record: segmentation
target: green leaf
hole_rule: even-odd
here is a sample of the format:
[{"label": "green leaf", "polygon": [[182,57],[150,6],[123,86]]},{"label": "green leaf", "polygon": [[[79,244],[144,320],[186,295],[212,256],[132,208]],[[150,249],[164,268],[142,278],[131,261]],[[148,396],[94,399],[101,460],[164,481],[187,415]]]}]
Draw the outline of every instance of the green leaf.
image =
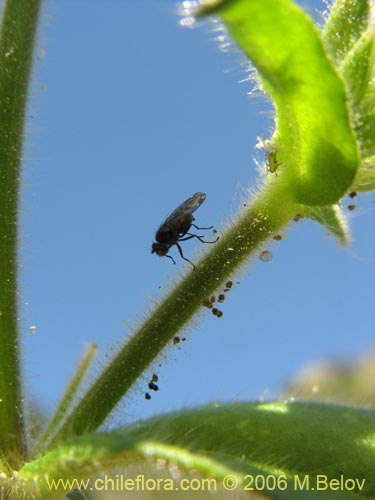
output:
[{"label": "green leaf", "polygon": [[361,156],[365,159],[374,155],[375,155],[375,109],[369,114],[364,113],[357,117],[355,125],[355,130],[361,149]]},{"label": "green leaf", "polygon": [[350,234],[346,216],[345,214],[339,205],[331,205],[333,206],[311,208],[311,209],[305,211],[304,215],[319,223],[338,239],[342,245],[347,245],[350,241]]},{"label": "green leaf", "polygon": [[[295,487],[297,475],[302,483],[307,476],[312,488],[329,480],[346,478],[360,481],[354,491],[319,491],[319,498],[328,499],[373,498],[375,493],[374,465],[375,461],[375,412],[311,403],[255,403],[217,404],[174,413],[142,421],[123,430],[104,434],[82,436],[50,452],[45,456],[26,465],[18,474],[18,486],[23,483],[25,491],[45,499],[56,498],[63,493],[62,485],[54,497],[46,482],[56,478],[87,478],[94,475],[98,470],[109,469],[122,465],[143,462],[171,463],[188,472],[198,471],[201,475],[213,477],[221,484],[230,473],[238,483],[238,491],[250,484],[249,475],[273,476],[287,479],[286,488],[266,488],[261,492],[271,499],[299,499],[316,498],[313,491],[301,491]],[[317,475],[323,475],[323,482],[319,484]]]},{"label": "green leaf", "polygon": [[339,70],[344,79],[347,86],[348,92],[352,107],[355,111],[368,91],[374,69],[375,43],[373,30],[364,33],[347,55],[343,61]]},{"label": "green leaf", "polygon": [[328,51],[333,60],[340,62],[347,54],[366,29],[370,12],[370,4],[368,0],[335,0],[332,6],[331,11],[323,32],[323,38]]},{"label": "green leaf", "polygon": [[372,191],[375,190],[375,155],[371,158],[369,158],[363,162],[352,185],[353,191],[360,192]]},{"label": "green leaf", "polygon": [[24,429],[18,346],[17,277],[18,266],[17,257],[18,224],[19,210],[18,201],[21,170],[22,141],[29,81],[40,4],[40,0],[7,0],[3,8],[0,38],[0,175],[1,182],[0,197],[0,368],[0,440],[2,454],[6,456],[10,464],[16,466],[26,453]]},{"label": "green leaf", "polygon": [[273,98],[277,114],[275,141],[284,182],[288,185],[298,202],[311,206],[335,204],[347,191],[355,175],[359,162],[359,156],[355,138],[350,125],[345,88],[327,56],[318,31],[309,17],[290,0],[231,0],[231,1],[203,3],[198,16],[215,13],[220,15],[237,44],[242,48],[256,67],[265,88]]},{"label": "green leaf", "polygon": [[348,89],[353,127],[359,143],[361,157],[365,159],[375,154],[375,97],[372,77],[374,72],[375,52],[375,38],[373,28],[364,33],[349,52],[343,61],[339,69]]}]

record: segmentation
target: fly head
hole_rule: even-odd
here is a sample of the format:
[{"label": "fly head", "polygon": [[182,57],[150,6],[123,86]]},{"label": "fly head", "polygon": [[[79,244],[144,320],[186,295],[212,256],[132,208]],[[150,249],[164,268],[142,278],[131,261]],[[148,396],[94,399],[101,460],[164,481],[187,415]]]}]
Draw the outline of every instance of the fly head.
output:
[{"label": "fly head", "polygon": [[152,252],[150,253],[155,253],[159,256],[165,256],[168,252],[170,248],[171,245],[167,243],[154,242],[152,245]]}]

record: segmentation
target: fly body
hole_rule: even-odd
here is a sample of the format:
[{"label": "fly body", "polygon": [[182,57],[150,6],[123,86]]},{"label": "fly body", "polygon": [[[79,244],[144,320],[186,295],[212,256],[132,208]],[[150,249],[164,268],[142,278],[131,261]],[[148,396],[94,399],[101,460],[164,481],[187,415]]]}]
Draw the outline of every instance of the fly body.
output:
[{"label": "fly body", "polygon": [[214,241],[206,241],[202,239],[203,237],[198,235],[189,233],[189,231],[192,226],[199,230],[212,229],[212,226],[208,228],[199,228],[194,223],[193,212],[199,208],[204,201],[206,197],[205,193],[198,192],[186,200],[174,210],[171,214],[161,225],[157,231],[155,237],[156,242],[152,243],[152,253],[155,253],[159,256],[165,256],[171,259],[175,265],[173,257],[167,254],[173,245],[177,246],[180,256],[191,264],[195,270],[195,265],[188,259],[184,257],[181,247],[179,243],[193,238],[197,238],[203,243],[215,243],[218,239]]}]

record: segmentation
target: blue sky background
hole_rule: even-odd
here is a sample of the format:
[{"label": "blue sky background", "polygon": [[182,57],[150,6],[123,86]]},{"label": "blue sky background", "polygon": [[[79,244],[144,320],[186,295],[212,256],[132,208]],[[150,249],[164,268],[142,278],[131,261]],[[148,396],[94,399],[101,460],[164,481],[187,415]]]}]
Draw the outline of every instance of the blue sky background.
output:
[{"label": "blue sky background", "polygon": [[[45,3],[30,104],[23,178],[23,225],[21,239],[22,322],[25,381],[34,401],[50,411],[63,391],[87,342],[99,343],[101,364],[112,354],[152,301],[180,271],[190,272],[189,265],[176,258],[177,265],[149,253],[154,234],[160,223],[178,204],[197,191],[207,192],[207,199],[197,213],[198,224],[218,226],[233,214],[243,189],[254,185],[257,175],[253,157],[263,158],[254,148],[257,135],[269,136],[273,129],[269,102],[247,94],[252,88],[251,82],[238,83],[247,77],[240,53],[233,48],[223,53],[208,22],[195,29],[181,28],[175,1],[72,1]],[[374,348],[375,245],[374,224],[374,194],[356,198],[357,210],[349,214],[355,242],[344,250],[316,224],[305,220],[293,225],[286,239],[272,246],[273,260],[267,264],[256,259],[228,296],[222,307],[225,316],[218,320],[208,312],[196,326],[184,333],[188,341],[165,352],[116,413],[117,421],[124,422],[170,410],[212,401],[276,397],[282,384],[308,364],[323,360],[351,360]],[[158,372],[160,390],[148,402],[143,398],[151,372]],[[199,242],[186,242],[185,255],[192,257]],[[27,328],[36,325],[34,335]]]}]

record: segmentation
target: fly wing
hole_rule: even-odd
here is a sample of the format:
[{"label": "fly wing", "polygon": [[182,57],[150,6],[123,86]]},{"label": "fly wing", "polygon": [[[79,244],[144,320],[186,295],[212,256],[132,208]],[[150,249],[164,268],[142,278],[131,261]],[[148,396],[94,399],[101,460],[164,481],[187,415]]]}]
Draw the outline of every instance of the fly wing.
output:
[{"label": "fly wing", "polygon": [[186,200],[173,211],[167,218],[160,228],[161,229],[168,226],[178,225],[178,222],[182,219],[187,215],[191,214],[198,209],[200,205],[205,201],[206,195],[205,193],[198,192]]}]

